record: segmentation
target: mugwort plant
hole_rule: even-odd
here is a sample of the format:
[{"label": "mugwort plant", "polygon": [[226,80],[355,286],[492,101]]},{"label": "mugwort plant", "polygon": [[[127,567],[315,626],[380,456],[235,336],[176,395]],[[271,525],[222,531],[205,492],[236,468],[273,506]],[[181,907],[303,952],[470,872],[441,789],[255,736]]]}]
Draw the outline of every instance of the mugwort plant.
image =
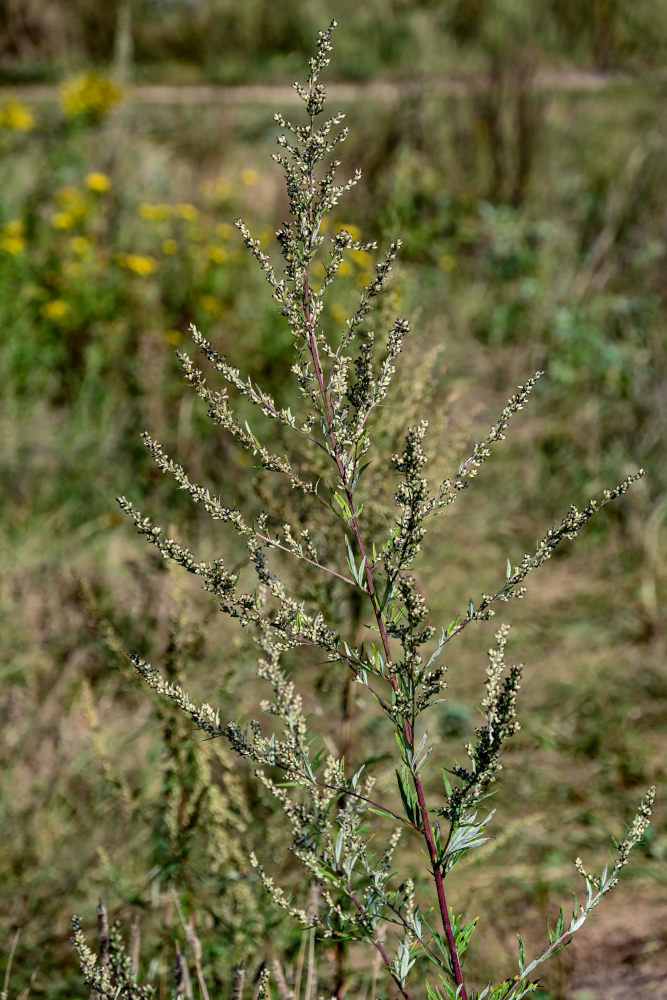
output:
[{"label": "mugwort plant", "polygon": [[[212,704],[200,704],[135,652],[129,656],[146,684],[182,710],[207,737],[225,737],[275,799],[290,831],[291,851],[318,892],[318,906],[309,906],[276,883],[257,852],[250,861],[275,904],[320,938],[367,943],[404,999],[426,994],[429,1000],[517,1000],[538,988],[535,969],[565,946],[602,899],[614,888],[634,846],[641,840],[649,822],[655,789],[649,788],[612,863],[597,874],[574,862],[586,888],[568,916],[562,910],[541,951],[529,957],[520,936],[517,970],[493,983],[479,983],[464,961],[477,921],[453,915],[448,882],[459,860],[482,847],[495,812],[487,804],[502,767],[505,746],[519,728],[516,705],[523,669],[505,662],[509,627],[500,623],[489,655],[479,724],[461,762],[441,761],[427,726],[428,712],[447,696],[444,661],[463,632],[492,618],[499,608],[524,596],[527,578],[607,504],[623,495],[644,473],[640,470],[580,509],[572,505],[517,564],[508,561],[504,579],[441,626],[435,624],[413,570],[432,520],[461,498],[528,399],[543,372],[532,374],[515,392],[488,433],[450,476],[433,485],[426,476],[426,419],[404,428],[401,447],[394,454],[377,453],[378,417],[390,409],[403,343],[411,332],[408,320],[396,317],[381,335],[369,324],[401,247],[398,240],[383,251],[353,313],[334,330],[323,308],[347,252],[375,253],[377,244],[360,242],[349,230],[326,227],[323,223],[361,175],[339,184],[337,150],[347,136],[342,113],[323,118],[327,95],[320,80],[332,50],[333,22],[319,37],[306,84],[294,84],[306,115],[300,124],[275,115],[280,132],[275,160],[284,171],[291,216],[276,233],[281,263],[272,261],[241,219],[236,223],[244,243],[264,273],[282,321],[292,332],[294,353],[291,369],[300,412],[281,406],[192,327],[193,342],[228,388],[213,389],[190,355],[178,351],[185,377],[217,424],[263,469],[284,480],[312,513],[312,526],[298,527],[264,509],[251,516],[200,485],[148,434],[143,438],[156,463],[215,520],[231,526],[246,550],[243,570],[220,558],[203,561],[122,496],[119,505],[161,556],[199,578],[224,613],[248,631],[259,648],[257,673],[269,693],[259,706],[266,721],[226,721]],[[395,737],[397,800],[373,792],[372,761],[350,773],[349,761],[318,740],[291,672],[297,651],[315,665],[325,660],[352,680]],[[421,898],[412,879],[396,872],[394,855],[401,838],[414,838],[427,860],[430,898]],[[338,589],[337,608],[294,591],[285,563],[292,562]],[[285,450],[263,442],[235,410],[230,390],[280,429]],[[373,512],[378,489],[394,477],[394,507],[385,526]],[[424,775],[438,762],[443,782],[436,797],[427,796]],[[119,985],[98,975],[94,987],[110,996]],[[363,608],[353,622],[338,611],[340,606]],[[77,924],[77,947],[86,948]]]}]

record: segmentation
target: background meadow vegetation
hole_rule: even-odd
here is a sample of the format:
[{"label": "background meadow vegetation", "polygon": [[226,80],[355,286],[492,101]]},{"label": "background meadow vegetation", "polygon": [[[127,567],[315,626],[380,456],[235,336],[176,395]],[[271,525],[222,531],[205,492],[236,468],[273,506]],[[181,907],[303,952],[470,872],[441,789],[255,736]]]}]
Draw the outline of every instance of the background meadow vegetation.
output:
[{"label": "background meadow vegetation", "polygon": [[[412,318],[416,332],[404,355],[406,404],[426,407],[439,453],[431,458],[447,472],[488,428],[513,388],[539,367],[548,373],[533,403],[458,508],[443,517],[419,570],[438,618],[451,619],[473,595],[487,590],[561,512],[644,465],[648,477],[541,571],[512,617],[511,656],[526,663],[517,735],[496,798],[504,820],[482,860],[467,867],[457,906],[488,917],[475,961],[491,975],[514,945],[508,928],[533,923],[536,939],[574,883],[571,857],[596,864],[650,782],[665,787],[666,538],[667,250],[664,5],[616,2],[546,5],[535,23],[522,4],[418,3],[184,3],[0,3],[4,90],[0,98],[0,409],[1,580],[0,970],[14,948],[7,995],[80,996],[79,972],[67,941],[72,911],[92,927],[98,897],[128,926],[139,919],[144,967],[168,994],[175,938],[186,942],[189,921],[200,939],[210,993],[226,988],[232,964],[271,961],[270,940],[293,976],[310,946],[271,907],[247,865],[246,845],[261,843],[285,882],[294,876],[268,801],[220,741],[204,742],[163,704],[148,697],[124,653],[132,647],[183,681],[194,698],[216,694],[222,717],[246,716],[257,699],[251,651],[198,589],[167,571],[136,537],[113,500],[124,492],[208,557],[230,543],[153,466],[137,435],[146,427],[191,474],[234,502],[258,503],[249,488],[250,468],[211,424],[183,383],[174,353],[193,321],[229,359],[287,406],[290,337],[232,222],[241,214],[269,252],[287,206],[274,151],[273,110],[290,111],[296,98],[283,84],[299,74],[317,31],[334,15],[340,18],[333,63],[332,103],[346,110],[351,133],[343,159],[364,176],[331,223],[385,244],[400,233],[405,243],[388,307]],[[617,892],[543,975],[550,998],[667,997],[664,795],[646,840]],[[474,727],[488,633],[463,638],[437,722],[444,756],[459,757]],[[376,722],[322,669],[317,685],[331,709],[329,737],[334,745],[355,729],[348,748],[374,745]],[[360,956],[323,953],[320,988],[371,997],[373,974]],[[326,319],[342,324],[374,264],[369,253],[350,252]],[[275,83],[274,94],[222,89],[188,97],[183,83]],[[128,87],[128,78],[166,85],[161,93]],[[407,859],[419,880],[423,858]]]}]

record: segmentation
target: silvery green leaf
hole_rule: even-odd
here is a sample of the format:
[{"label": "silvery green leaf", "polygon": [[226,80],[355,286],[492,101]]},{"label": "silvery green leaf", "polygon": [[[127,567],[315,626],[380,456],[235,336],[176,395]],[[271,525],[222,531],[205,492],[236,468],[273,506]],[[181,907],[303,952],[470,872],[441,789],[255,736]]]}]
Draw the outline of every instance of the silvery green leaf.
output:
[{"label": "silvery green leaf", "polygon": [[496,810],[493,810],[482,823],[476,823],[476,812],[466,815],[461,823],[451,836],[446,849],[447,856],[451,856],[459,853],[463,851],[472,849],[486,842],[489,838],[480,836],[481,832],[494,814]]},{"label": "silvery green leaf", "polygon": [[357,579],[357,575],[356,564],[353,552],[347,535],[345,535],[345,543],[347,551],[348,564],[355,580]]},{"label": "silvery green leaf", "polygon": [[427,738],[427,732],[424,732],[418,746],[413,753],[413,762],[418,758],[420,754],[423,750],[425,746]]},{"label": "silvery green leaf", "polygon": [[255,436],[250,427],[247,420],[245,422],[245,427],[252,440],[258,448],[260,444],[258,440]]},{"label": "silvery green leaf", "polygon": [[587,896],[586,905],[585,909],[587,910],[591,908],[593,897],[594,887],[592,882],[590,879],[586,879],[586,886]]},{"label": "silvery green leaf", "polygon": [[423,669],[425,673],[437,658],[440,654],[445,645],[446,635],[445,629],[442,628],[438,645],[426,663]]},{"label": "silvery green leaf", "polygon": [[334,855],[336,863],[340,864],[344,839],[344,830],[340,829],[337,836],[334,849]]},{"label": "silvery green leaf", "polygon": [[356,473],[353,480],[350,488],[350,492],[354,493],[361,477],[366,469],[372,463],[369,461],[359,468]]},{"label": "silvery green leaf", "polygon": [[363,764],[361,766],[351,779],[351,786],[353,790],[356,790],[359,779],[362,773],[366,766],[367,765]]},{"label": "silvery green leaf", "polygon": [[393,589],[391,581],[389,578],[387,578],[385,587],[384,592],[379,605],[381,611],[383,611],[386,605],[388,600],[390,600],[393,594]]}]

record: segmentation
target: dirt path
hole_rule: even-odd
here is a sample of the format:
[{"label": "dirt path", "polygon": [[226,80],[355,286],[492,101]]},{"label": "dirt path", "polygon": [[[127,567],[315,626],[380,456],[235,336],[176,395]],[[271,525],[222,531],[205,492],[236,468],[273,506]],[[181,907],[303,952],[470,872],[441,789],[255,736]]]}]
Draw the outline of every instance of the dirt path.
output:
[{"label": "dirt path", "polygon": [[[129,88],[128,100],[144,104],[195,104],[274,103],[278,100],[284,103],[286,95],[294,94],[290,85],[230,85],[198,84],[181,86],[166,84],[143,84]],[[327,88],[330,97],[343,101],[354,101],[365,98],[390,101],[420,89],[426,85],[433,91],[445,96],[460,96],[483,87],[485,82],[480,78],[472,79],[443,77],[438,79],[402,81],[376,81],[365,84],[343,83],[330,84]],[[582,69],[543,69],[534,78],[535,89],[551,91],[598,91],[613,87],[637,83],[637,77],[627,74],[610,74]],[[23,85],[9,88],[13,95],[27,100],[50,101],[57,97],[58,89],[57,85]]]},{"label": "dirt path", "polygon": [[591,917],[591,926],[574,939],[570,953],[573,963],[570,986],[576,1000],[667,1000],[667,904],[648,898],[634,900],[625,893],[626,906],[622,909],[612,904],[613,896],[605,909],[604,903]]}]

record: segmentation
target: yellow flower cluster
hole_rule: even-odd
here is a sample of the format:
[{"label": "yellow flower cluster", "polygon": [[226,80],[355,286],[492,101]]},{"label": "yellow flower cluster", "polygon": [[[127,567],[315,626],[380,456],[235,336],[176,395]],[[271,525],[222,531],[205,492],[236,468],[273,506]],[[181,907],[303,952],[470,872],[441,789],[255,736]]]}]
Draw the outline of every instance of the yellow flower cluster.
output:
[{"label": "yellow flower cluster", "polygon": [[99,172],[91,172],[86,175],[85,180],[87,187],[92,191],[96,193],[104,193],[110,190],[111,184],[110,178],[106,174]]},{"label": "yellow flower cluster", "polygon": [[338,302],[334,302],[329,309],[332,317],[336,323],[341,325],[346,322],[348,315],[348,310],[345,306]]},{"label": "yellow flower cluster", "polygon": [[61,299],[54,299],[47,302],[41,307],[40,312],[42,317],[55,321],[63,320],[69,309],[68,304]]},{"label": "yellow flower cluster", "polygon": [[246,168],[241,171],[240,176],[242,184],[246,186],[256,186],[259,181],[259,175],[257,171],[251,168]]},{"label": "yellow flower cluster", "polygon": [[199,215],[199,211],[196,206],[189,203],[181,203],[176,206],[176,214],[182,219],[188,221],[195,221]]},{"label": "yellow flower cluster", "polygon": [[202,309],[207,312],[214,315],[220,314],[222,310],[222,304],[213,294],[205,294],[200,297],[199,303]]},{"label": "yellow flower cluster", "polygon": [[84,236],[77,236],[72,238],[69,242],[70,247],[76,255],[82,257],[87,255],[91,249],[91,243],[90,239]]},{"label": "yellow flower cluster", "polygon": [[[59,209],[50,216],[50,221],[53,228],[61,230],[69,230],[85,220],[90,208],[90,203],[86,198],[86,194],[74,186],[66,186],[59,189],[56,193],[56,199]],[[110,178],[106,174],[99,172],[91,172],[86,175],[85,183],[90,192],[101,194],[107,192],[111,186]]]},{"label": "yellow flower cluster", "polygon": [[13,98],[7,97],[0,104],[0,127],[12,131],[17,131],[26,132],[32,130],[35,126],[35,119],[30,109],[21,102]]},{"label": "yellow flower cluster", "polygon": [[67,230],[72,228],[84,220],[87,214],[88,207],[84,193],[72,186],[65,186],[57,190],[55,197],[60,210],[51,215],[50,222],[54,229]]},{"label": "yellow flower cluster", "polygon": [[53,228],[61,230],[67,230],[73,227],[76,223],[76,217],[71,213],[65,211],[62,211],[51,214],[50,221]]},{"label": "yellow flower cluster", "polygon": [[142,202],[138,208],[138,213],[144,220],[158,222],[163,221],[170,217],[172,210],[170,205],[162,203],[154,204],[146,202]]},{"label": "yellow flower cluster", "polygon": [[151,275],[156,269],[156,261],[152,256],[129,253],[121,253],[116,255],[116,260],[119,265],[129,270],[140,277],[145,277]]},{"label": "yellow flower cluster", "polygon": [[226,262],[228,258],[228,251],[223,247],[211,244],[206,247],[206,252],[209,260],[216,264],[220,265]]},{"label": "yellow flower cluster", "polygon": [[61,98],[62,106],[65,116],[70,119],[87,119],[96,123],[103,121],[113,106],[121,100],[122,94],[120,90],[110,79],[99,74],[94,71],[90,71],[76,77],[61,87]]},{"label": "yellow flower cluster", "polygon": [[365,250],[353,250],[349,252],[352,259],[359,267],[369,270],[372,267],[374,262],[371,254]]},{"label": "yellow flower cluster", "polygon": [[25,234],[23,221],[18,219],[14,219],[8,221],[4,226],[0,235],[0,248],[14,257],[25,249]]}]

